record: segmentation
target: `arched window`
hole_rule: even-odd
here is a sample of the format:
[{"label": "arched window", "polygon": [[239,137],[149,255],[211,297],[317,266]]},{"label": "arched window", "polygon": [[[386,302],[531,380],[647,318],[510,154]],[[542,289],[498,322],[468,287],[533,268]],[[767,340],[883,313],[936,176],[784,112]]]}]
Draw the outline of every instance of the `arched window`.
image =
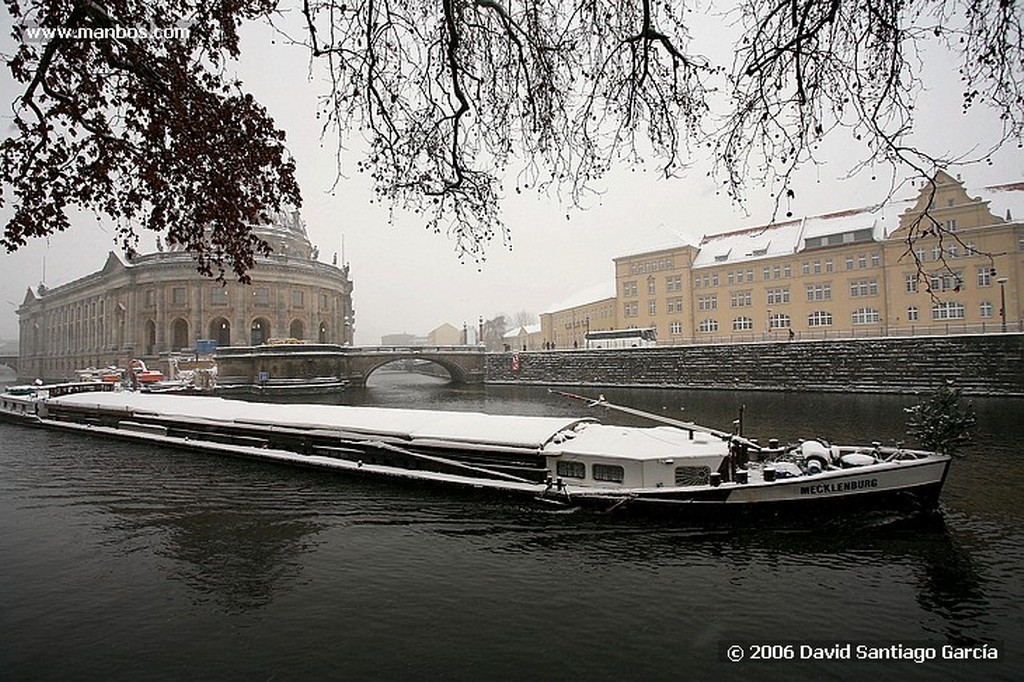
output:
[{"label": "arched window", "polygon": [[291,322],[289,329],[289,337],[296,339],[304,339],[305,335],[304,329],[304,325],[301,320],[296,319]]},{"label": "arched window", "polygon": [[319,326],[318,337],[318,341],[321,343],[328,343],[328,334],[327,327],[326,323],[322,321]]},{"label": "arched window", "polygon": [[252,321],[250,332],[250,345],[255,346],[263,344],[270,338],[270,322],[264,318],[257,318]]},{"label": "arched window", "polygon": [[860,308],[852,312],[852,322],[855,325],[870,324],[875,324],[880,322],[880,314],[877,309],[869,308]]},{"label": "arched window", "polygon": [[700,322],[699,327],[700,332],[705,333],[710,333],[718,331],[718,324],[717,320],[711,319],[705,319]]},{"label": "arched window", "polygon": [[732,325],[733,331],[747,331],[753,329],[753,322],[751,318],[747,317],[739,317],[734,319]]},{"label": "arched window", "polygon": [[945,301],[934,303],[932,309],[932,320],[965,319],[965,308],[964,304],[958,301]]},{"label": "arched window", "polygon": [[145,324],[145,342],[144,346],[145,350],[145,355],[153,355],[156,351],[156,323],[152,320],[148,320]]},{"label": "arched window", "polygon": [[187,322],[181,318],[177,318],[172,322],[171,329],[171,340],[172,338],[171,351],[177,351],[189,347],[189,327]]},{"label": "arched window", "polygon": [[833,322],[832,314],[827,311],[815,311],[808,316],[808,324],[810,327],[825,326],[831,326]]},{"label": "arched window", "polygon": [[783,329],[791,327],[791,320],[789,314],[780,313],[770,315],[769,322],[770,329]]},{"label": "arched window", "polygon": [[230,346],[231,330],[229,321],[223,317],[219,317],[211,321],[209,329],[209,338],[216,342],[218,347],[223,347]]}]

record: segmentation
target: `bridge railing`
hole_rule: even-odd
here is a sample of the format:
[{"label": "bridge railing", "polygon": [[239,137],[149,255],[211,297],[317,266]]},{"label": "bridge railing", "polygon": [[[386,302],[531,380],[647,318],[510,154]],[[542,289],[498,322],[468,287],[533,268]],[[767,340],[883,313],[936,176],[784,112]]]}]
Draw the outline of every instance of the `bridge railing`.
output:
[{"label": "bridge railing", "polygon": [[224,357],[272,354],[285,354],[334,353],[350,355],[395,355],[399,354],[406,355],[431,354],[437,355],[452,354],[484,354],[485,347],[480,345],[388,346],[346,346],[330,344],[304,343],[294,344],[269,344],[254,346],[231,346],[218,348],[217,353]]},{"label": "bridge railing", "polygon": [[434,354],[456,353],[460,354],[471,353],[485,353],[485,347],[480,345],[458,345],[456,346],[356,346],[346,347],[347,352],[364,353],[397,354],[421,354],[425,353]]}]

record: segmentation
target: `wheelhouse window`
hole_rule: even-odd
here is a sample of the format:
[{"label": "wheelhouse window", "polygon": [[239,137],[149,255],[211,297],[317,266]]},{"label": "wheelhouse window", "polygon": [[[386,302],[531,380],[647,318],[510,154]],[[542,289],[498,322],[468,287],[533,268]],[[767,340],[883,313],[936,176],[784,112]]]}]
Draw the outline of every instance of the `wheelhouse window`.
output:
[{"label": "wheelhouse window", "polygon": [[617,465],[596,464],[596,463],[592,465],[592,476],[595,481],[600,481],[621,483],[624,479],[624,467]]},{"label": "wheelhouse window", "polygon": [[557,461],[556,470],[558,476],[569,478],[585,478],[586,474],[585,463],[577,461]]}]

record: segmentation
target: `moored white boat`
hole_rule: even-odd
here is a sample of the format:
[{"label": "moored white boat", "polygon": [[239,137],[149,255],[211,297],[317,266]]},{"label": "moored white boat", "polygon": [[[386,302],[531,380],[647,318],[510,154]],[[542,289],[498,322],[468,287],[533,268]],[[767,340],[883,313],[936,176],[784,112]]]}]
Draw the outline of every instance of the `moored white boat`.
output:
[{"label": "moored white boat", "polygon": [[[589,417],[535,417],[427,410],[259,403],[203,396],[164,395],[99,389],[73,393],[66,389],[19,396],[0,395],[0,414],[43,425],[206,452],[513,494],[563,505],[591,506],[606,510],[656,510],[714,516],[736,511],[807,511],[855,506],[918,511],[934,509],[951,460],[948,455],[898,448],[836,446],[809,440],[791,447],[763,446],[741,437],[679,421],[649,428],[603,424]],[[596,404],[636,413],[598,400]]]}]

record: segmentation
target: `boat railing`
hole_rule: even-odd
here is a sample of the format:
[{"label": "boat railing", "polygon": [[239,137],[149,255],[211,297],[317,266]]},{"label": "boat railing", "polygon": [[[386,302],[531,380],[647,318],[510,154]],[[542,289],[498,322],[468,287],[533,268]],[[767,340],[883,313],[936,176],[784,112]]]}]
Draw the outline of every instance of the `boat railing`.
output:
[{"label": "boat railing", "polygon": [[112,382],[75,382],[52,385],[45,387],[47,394],[51,398],[81,393],[92,392],[109,392],[114,390],[115,386]]}]

